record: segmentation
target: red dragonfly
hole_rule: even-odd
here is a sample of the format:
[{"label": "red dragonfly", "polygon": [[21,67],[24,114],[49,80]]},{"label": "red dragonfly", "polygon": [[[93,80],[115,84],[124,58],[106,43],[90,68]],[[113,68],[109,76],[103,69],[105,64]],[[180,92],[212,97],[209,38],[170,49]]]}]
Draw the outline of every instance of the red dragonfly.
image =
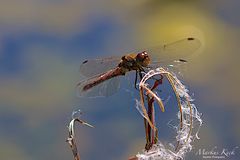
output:
[{"label": "red dragonfly", "polygon": [[175,61],[186,63],[187,61],[183,59],[194,53],[201,45],[200,39],[192,38],[185,38],[175,42],[164,45],[154,47],[137,52],[126,54],[121,57],[112,57],[89,60],[85,60],[80,67],[80,73],[87,78],[81,81],[77,84],[78,92],[78,96],[96,97],[101,96],[109,96],[115,93],[120,87],[119,78],[120,77],[131,71],[135,71],[136,75],[135,80],[135,88],[136,86],[138,76],[142,79],[142,73],[151,68],[155,67],[166,66],[171,64]]}]

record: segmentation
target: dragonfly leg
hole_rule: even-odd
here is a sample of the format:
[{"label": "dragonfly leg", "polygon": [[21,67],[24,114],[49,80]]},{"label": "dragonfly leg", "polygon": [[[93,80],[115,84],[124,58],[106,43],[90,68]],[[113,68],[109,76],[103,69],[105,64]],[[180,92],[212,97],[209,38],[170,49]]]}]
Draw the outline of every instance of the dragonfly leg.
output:
[{"label": "dragonfly leg", "polygon": [[134,83],[135,89],[137,89],[138,91],[137,85],[138,73],[137,69],[136,71],[135,78],[135,82]]},{"label": "dragonfly leg", "polygon": [[143,76],[141,71],[145,71],[141,69],[139,72],[138,70],[138,72],[140,79],[141,81],[143,77]]},{"label": "dragonfly leg", "polygon": [[137,88],[137,84],[138,76],[138,74],[140,78],[140,82],[143,77],[142,73],[141,72],[141,71],[136,70],[135,78],[135,82],[134,83],[135,89],[140,90]]}]

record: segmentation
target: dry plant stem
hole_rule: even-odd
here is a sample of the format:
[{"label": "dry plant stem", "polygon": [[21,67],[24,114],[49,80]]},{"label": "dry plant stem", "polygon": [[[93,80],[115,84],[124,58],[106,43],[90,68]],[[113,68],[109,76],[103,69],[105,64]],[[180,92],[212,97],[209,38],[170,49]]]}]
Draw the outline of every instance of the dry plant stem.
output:
[{"label": "dry plant stem", "polygon": [[190,112],[190,128],[189,133],[187,139],[189,139],[192,132],[192,127],[193,129],[192,125],[193,127],[193,122],[192,109],[190,102],[187,97],[188,108],[189,106]]},{"label": "dry plant stem", "polygon": [[79,155],[76,143],[75,138],[74,126],[75,122],[79,122],[80,124],[85,125],[89,127],[93,128],[93,126],[84,121],[77,118],[76,119],[72,119],[72,121],[70,122],[68,127],[69,131],[69,135],[66,141],[69,144],[73,154],[74,160],[80,160],[80,155]]},{"label": "dry plant stem", "polygon": [[143,112],[144,116],[144,117],[149,124],[153,130],[156,130],[156,128],[151,121],[147,113],[144,103],[144,97],[143,88],[145,87],[140,87],[140,96],[141,108]]},{"label": "dry plant stem", "polygon": [[[183,124],[183,116],[181,102],[179,94],[178,94],[174,85],[174,83],[172,79],[173,78],[168,75],[172,75],[168,73],[167,72],[166,76],[171,85],[173,90],[174,90],[175,96],[176,96],[179,109],[180,113],[180,126],[179,130],[182,130]],[[178,151],[179,149],[180,143],[181,142],[177,141],[177,145],[176,146],[175,151]]]},{"label": "dry plant stem", "polygon": [[[156,129],[158,129],[154,126],[154,122],[152,118],[153,118],[152,115],[152,111],[153,105],[152,107],[154,99],[152,98],[148,95],[145,96],[147,96],[148,106],[148,113],[146,109],[145,110],[144,102],[145,104],[144,99],[144,94],[142,89],[140,87],[140,97],[142,96],[141,100],[141,104],[142,110],[144,109],[143,113],[144,112],[145,112],[144,115],[144,125],[146,138],[146,142],[145,149],[148,150],[150,149],[153,143],[152,144],[152,139],[154,139],[154,136],[151,136],[151,130],[154,134],[154,130],[153,128],[152,130],[151,123],[155,128]],[[147,117],[150,120],[148,121],[147,122]]]},{"label": "dry plant stem", "polygon": [[[145,149],[148,150],[152,147],[152,145],[156,143],[158,140],[158,134],[157,127],[156,129],[154,122],[155,124],[155,115],[153,103],[155,99],[156,99],[158,103],[160,108],[162,111],[163,112],[165,111],[163,103],[161,99],[153,92],[151,91],[153,90],[160,84],[163,82],[159,82],[164,78],[163,77],[162,75],[160,80],[156,80],[152,88],[150,89],[144,85],[141,85],[140,87],[140,94],[143,98],[142,99],[142,103],[144,106],[144,97],[143,90],[141,90],[141,88],[145,89],[146,90],[146,94],[148,103],[148,114],[146,110],[147,116],[144,112],[145,117],[149,117],[147,118],[151,121],[149,122],[144,119],[145,130],[146,134],[146,144]],[[155,130],[151,127],[151,123],[155,128]],[[144,108],[146,111],[145,106],[141,108]]]},{"label": "dry plant stem", "polygon": [[[140,97],[142,110],[144,114],[145,118],[144,121],[146,136],[146,144],[145,149],[148,150],[150,149],[152,145],[156,143],[158,139],[158,133],[157,129],[154,124],[155,122],[155,115],[153,103],[156,98],[156,100],[159,106],[163,113],[165,111],[164,106],[162,101],[152,90],[156,88],[160,83],[156,83],[159,82],[157,81],[159,80],[155,81],[154,86],[150,89],[144,85],[140,85]],[[144,104],[144,94],[143,89],[145,89],[148,103],[148,114]],[[159,81],[162,80],[163,77],[161,75],[161,79]]]},{"label": "dry plant stem", "polygon": [[171,85],[175,95],[176,96],[179,109],[181,115],[180,116],[180,131],[182,129],[183,125],[183,116],[182,111],[181,100],[179,94],[178,94],[174,85],[174,83],[172,79],[172,77],[168,76],[171,74],[167,73],[169,74],[166,74],[166,76]]},{"label": "dry plant stem", "polygon": [[[147,112],[148,110],[148,115],[150,118],[150,119],[154,126],[155,126],[155,125],[152,119],[152,111],[150,101],[149,99],[151,98],[148,96],[147,97],[148,108]],[[151,133],[152,130],[150,126],[151,125],[148,125],[147,129],[148,131],[148,135],[150,144],[150,148],[152,144],[152,134],[151,136],[152,131]]]},{"label": "dry plant stem", "polygon": [[[190,97],[185,97],[187,102],[187,106],[189,107],[190,113],[190,130],[188,136],[187,140],[188,139],[189,139],[192,132],[192,127],[193,129],[192,125],[193,127],[193,122],[192,109],[191,104],[189,98]],[[171,74],[169,74],[173,80],[177,83],[178,83],[175,79]],[[179,94],[178,95],[179,97]]]},{"label": "dry plant stem", "polygon": [[68,142],[71,148],[73,154],[74,160],[80,160],[80,156],[78,152],[76,144],[73,137],[71,136],[68,137]]},{"label": "dry plant stem", "polygon": [[[148,125],[150,125],[152,129],[153,129],[152,125],[153,126],[156,128],[152,120],[152,117],[149,117],[149,114],[148,116],[144,104],[143,88],[144,90],[145,88],[147,95],[150,95],[157,100],[159,106],[162,111],[164,112],[164,106],[161,99],[150,89],[144,85],[140,85],[140,92],[141,106],[146,119],[148,123],[148,124],[145,123],[146,135],[146,139],[148,143],[149,141],[149,132],[147,128],[146,130],[146,125]],[[168,80],[173,90],[176,97],[180,114],[180,126],[179,130],[182,130],[183,126],[183,115],[181,101],[180,95],[179,95],[175,86],[175,83],[178,83],[175,79],[172,74],[166,71],[162,68],[161,67],[162,74],[164,74]],[[193,121],[192,112],[192,108],[189,100],[187,96],[186,98],[187,104],[190,110],[190,129],[188,135],[187,140],[189,139],[192,131],[192,125]],[[175,150],[177,151],[179,147],[179,142],[178,140]],[[157,130],[155,129],[154,129],[155,132]],[[152,75],[153,76],[156,74]],[[187,144],[187,141],[186,142]]]},{"label": "dry plant stem", "polygon": [[[157,68],[156,70],[152,70],[147,73],[142,79],[139,85],[139,89],[141,90],[140,95],[140,104],[137,102],[137,106],[143,108],[140,112],[144,117],[146,136],[146,140],[151,141],[150,145],[152,145],[150,150],[146,149],[142,154],[138,154],[130,160],[140,159],[142,160],[157,159],[170,159],[168,160],[184,159],[185,153],[187,153],[192,147],[190,143],[192,142],[192,137],[191,135],[193,131],[193,120],[194,116],[199,121],[201,127],[202,121],[197,110],[194,105],[190,96],[188,93],[188,91],[178,78],[172,73],[167,71],[162,68]],[[175,151],[169,150],[159,141],[155,144],[153,144],[154,133],[149,126],[151,124],[156,128],[155,132],[157,138],[157,130],[155,122],[154,108],[152,108],[157,95],[154,90],[158,86],[157,82],[161,84],[161,78],[156,80],[155,77],[152,77],[156,75],[161,76],[166,78],[170,85],[173,91],[176,98],[179,111],[178,114],[179,123],[177,131],[177,135],[176,137],[177,143],[175,146]],[[155,80],[154,84],[151,89],[147,82],[148,78],[149,79]],[[147,97],[148,111],[147,115],[146,109],[144,105],[145,96]],[[164,108],[164,106],[158,102],[159,108]],[[196,110],[196,115],[193,116],[194,107]],[[161,100],[160,97],[157,98]],[[145,108],[145,113],[143,112]]]},{"label": "dry plant stem", "polygon": [[[191,104],[189,98],[190,97],[186,97],[187,105],[189,107],[190,113],[190,128],[187,140],[189,139],[192,132],[192,127],[193,129],[192,125],[193,127],[193,122],[192,109]],[[178,83],[175,79],[171,74],[169,74],[173,80],[177,83]]]},{"label": "dry plant stem", "polygon": [[[152,123],[155,125],[155,113],[154,102],[154,98],[147,96],[148,100],[148,109],[149,113],[148,114],[150,118]],[[150,138],[151,144],[156,144],[156,143],[158,140],[158,131],[156,127],[156,131],[152,130],[148,124],[149,136],[151,133],[151,140]]]},{"label": "dry plant stem", "polygon": [[[148,98],[148,109],[151,110],[151,120],[155,126],[155,114],[154,101],[155,101],[153,97],[152,96],[149,100],[149,96],[147,96]],[[161,77],[160,79],[156,79],[154,83],[154,84],[151,89],[152,91],[157,88],[157,87],[163,83],[163,77],[164,76],[160,75]],[[155,133],[153,129],[152,132],[152,143],[150,144],[156,144],[158,141],[158,129],[156,129]],[[162,108],[164,109],[163,105]],[[149,128],[150,130],[150,127]]]},{"label": "dry plant stem", "polygon": [[[151,117],[150,117],[153,124],[155,125],[155,115],[154,104],[153,103],[154,99],[152,97],[149,101],[148,99],[148,103],[151,103],[149,104],[148,104],[149,110],[151,111],[151,115],[150,113]],[[151,138],[152,142],[150,143],[154,144],[155,142],[155,137],[156,139],[155,134],[156,131],[152,130],[152,133]]]},{"label": "dry plant stem", "polygon": [[144,119],[144,124],[145,132],[146,138],[145,136],[146,140],[146,144],[145,149],[146,147],[149,143],[148,129],[149,124],[148,123],[145,117]]},{"label": "dry plant stem", "polygon": [[[157,134],[157,129],[155,132],[151,127],[147,122],[148,121],[144,121],[145,125],[146,137],[146,144],[145,149],[148,150],[150,149],[155,142],[155,140],[158,138],[155,135],[156,132]],[[148,116],[149,116],[151,121],[153,124],[154,125],[155,125],[154,114],[155,114],[154,111],[154,105],[153,107],[154,98],[153,98],[148,95],[147,94],[148,108]]]},{"label": "dry plant stem", "polygon": [[[160,108],[162,111],[163,112],[165,111],[163,103],[161,99],[151,90],[144,85],[141,85],[140,88],[140,98],[142,110],[144,114],[145,118],[144,120],[146,136],[146,147],[145,147],[147,150],[151,148],[151,145],[157,142],[158,136],[157,129],[154,124],[154,113],[155,115],[154,111],[149,118],[149,115],[144,105],[144,94],[143,89],[145,89],[147,94],[148,100],[148,109],[149,111],[153,110],[153,103],[154,99],[156,99],[158,103]],[[151,137],[151,129],[147,126],[150,126],[152,129],[153,134]],[[156,133],[156,137],[155,138],[154,133]],[[149,97],[151,100],[151,103],[149,99]],[[151,98],[150,97],[151,94]]]},{"label": "dry plant stem", "polygon": [[[176,88],[174,84],[174,80],[177,84],[178,83],[172,75],[173,74],[167,73],[166,76],[169,81],[176,96],[179,108],[180,114],[181,114],[180,119],[180,130],[181,130],[183,126],[183,121],[182,123],[183,117],[182,108],[181,103],[180,96],[176,90]],[[187,142],[190,137],[192,130],[193,117],[192,116],[192,108],[189,100],[187,96],[186,98],[187,104],[190,110],[190,129],[188,134],[187,141],[184,143],[188,143]],[[175,150],[178,151],[179,146],[179,142],[178,140]]]},{"label": "dry plant stem", "polygon": [[154,98],[156,99],[157,103],[158,103],[161,110],[163,113],[165,110],[162,100],[160,100],[162,99],[158,97],[154,92],[144,85],[140,86],[145,89],[147,92],[147,94],[149,94]]},{"label": "dry plant stem", "polygon": [[[145,132],[146,138],[146,144],[145,149],[148,150],[152,147],[152,145],[157,143],[158,141],[158,131],[157,127],[155,131],[154,131],[144,117]],[[155,113],[154,102],[154,98],[147,96],[148,106],[148,115],[150,118],[151,122],[152,122],[154,126],[155,124]]]}]

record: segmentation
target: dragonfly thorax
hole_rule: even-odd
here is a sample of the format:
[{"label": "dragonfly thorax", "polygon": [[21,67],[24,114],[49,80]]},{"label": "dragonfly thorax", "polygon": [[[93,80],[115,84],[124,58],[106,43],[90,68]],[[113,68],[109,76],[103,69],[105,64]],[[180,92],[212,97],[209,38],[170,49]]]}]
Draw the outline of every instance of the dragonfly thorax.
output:
[{"label": "dragonfly thorax", "polygon": [[143,67],[147,67],[150,63],[150,58],[147,52],[145,51],[142,52],[137,54],[136,59],[137,63]]},{"label": "dragonfly thorax", "polygon": [[136,53],[126,55],[121,58],[121,61],[118,66],[119,67],[123,70],[124,70],[124,72],[135,70],[142,70],[142,67],[147,67],[149,65],[150,61],[150,59],[147,53],[148,52],[140,52],[142,53],[134,54]]}]

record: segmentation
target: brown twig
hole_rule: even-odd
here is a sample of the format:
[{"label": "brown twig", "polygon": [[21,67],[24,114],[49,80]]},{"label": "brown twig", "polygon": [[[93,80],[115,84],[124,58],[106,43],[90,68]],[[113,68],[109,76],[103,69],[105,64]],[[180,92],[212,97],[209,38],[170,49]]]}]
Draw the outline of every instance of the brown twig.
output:
[{"label": "brown twig", "polygon": [[[160,74],[161,78],[159,79],[155,79],[154,85],[151,88],[151,89],[148,88],[145,83],[147,79],[144,80],[140,82],[139,89],[140,87],[140,96],[141,106],[144,116],[144,122],[146,138],[146,142],[145,149],[148,150],[152,147],[152,145],[157,143],[158,139],[158,131],[154,124],[155,122],[155,115],[154,106],[154,102],[155,100],[163,113],[165,110],[163,103],[160,97],[159,97],[152,91],[155,90],[162,82],[163,76],[161,75]],[[144,99],[144,95],[147,97],[148,113],[145,106],[143,105],[145,104]],[[144,93],[144,89],[145,90],[145,94]]]},{"label": "brown twig", "polygon": [[[163,75],[165,75],[171,86],[174,92],[175,97],[176,97],[180,114],[180,125],[179,130],[183,130],[183,113],[182,109],[181,98],[178,92],[177,91],[176,85],[182,86],[181,85],[178,81],[171,73],[167,71],[162,68],[160,68],[160,73],[154,73],[145,79],[143,78],[139,85],[140,91],[140,98],[141,106],[144,116],[144,120],[146,136],[146,146],[148,146],[147,150],[149,149],[149,145],[153,144],[154,133],[150,137],[151,131],[149,127],[150,126],[151,128],[153,133],[157,131],[157,129],[155,126],[154,121],[155,115],[150,111],[154,111],[153,108],[153,104],[154,100],[156,100],[162,112],[164,112],[165,111],[163,103],[160,97],[159,97],[152,91],[160,84],[156,84],[157,80],[155,82],[152,88],[150,90],[145,83],[147,80],[156,75],[160,75],[162,77],[158,80],[160,81],[163,79]],[[187,143],[187,142],[191,135],[193,122],[192,111],[192,109],[190,101],[189,102],[189,97],[185,97],[188,106],[190,111],[190,127],[188,135],[185,143]],[[144,95],[148,96],[147,97],[148,103],[148,113],[145,106],[144,105]],[[177,151],[179,148],[179,141],[177,141],[177,144],[175,150]],[[144,89],[146,92],[146,94],[144,94]]]},{"label": "brown twig", "polygon": [[76,143],[75,138],[74,126],[75,122],[79,122],[80,124],[85,125],[89,127],[93,128],[93,126],[84,121],[77,118],[76,119],[72,119],[70,123],[69,122],[68,130],[69,134],[67,140],[65,141],[69,143],[67,144],[69,144],[73,154],[74,160],[80,160],[80,153],[79,155]]}]

